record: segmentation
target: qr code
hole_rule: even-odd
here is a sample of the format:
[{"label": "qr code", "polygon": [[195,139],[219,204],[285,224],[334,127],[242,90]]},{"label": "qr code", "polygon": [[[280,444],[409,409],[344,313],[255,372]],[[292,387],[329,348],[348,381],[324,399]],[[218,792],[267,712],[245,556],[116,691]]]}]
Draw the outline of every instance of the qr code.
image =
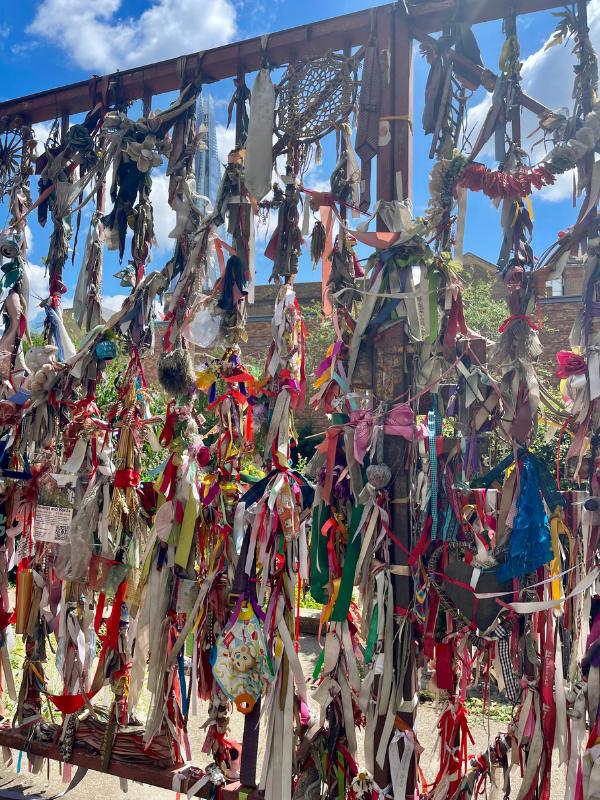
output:
[{"label": "qr code", "polygon": [[70,527],[66,525],[57,525],[55,528],[55,541],[60,542],[64,542],[68,540],[69,536]]}]

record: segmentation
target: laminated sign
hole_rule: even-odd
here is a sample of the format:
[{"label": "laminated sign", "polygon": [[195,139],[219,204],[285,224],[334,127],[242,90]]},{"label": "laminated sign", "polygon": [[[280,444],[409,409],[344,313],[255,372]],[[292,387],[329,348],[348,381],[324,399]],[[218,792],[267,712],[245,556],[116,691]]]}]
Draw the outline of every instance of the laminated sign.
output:
[{"label": "laminated sign", "polygon": [[73,489],[76,479],[75,475],[50,474],[44,477],[40,490],[40,500],[36,506],[34,526],[34,538],[36,542],[45,542],[59,544],[63,544],[69,541],[70,530],[73,513]]}]

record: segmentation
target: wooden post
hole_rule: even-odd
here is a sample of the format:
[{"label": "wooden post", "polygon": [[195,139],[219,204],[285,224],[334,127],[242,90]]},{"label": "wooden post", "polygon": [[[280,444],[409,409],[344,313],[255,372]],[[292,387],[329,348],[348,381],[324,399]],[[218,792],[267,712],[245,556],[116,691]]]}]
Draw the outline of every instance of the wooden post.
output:
[{"label": "wooden post", "polygon": [[[379,50],[389,52],[389,81],[384,80],[380,101],[380,132],[377,159],[377,200],[410,200],[412,185],[412,39],[407,20],[398,7],[381,9],[377,13],[377,40]],[[410,385],[410,364],[406,357],[408,339],[403,319],[373,342],[373,364],[372,387],[378,402],[388,404],[406,392]],[[386,436],[384,440],[384,462],[389,466],[394,477],[389,488],[392,529],[396,538],[408,551],[412,547],[410,506],[407,500],[410,493],[409,474],[407,468],[408,444],[400,437]],[[394,608],[409,609],[413,591],[412,580],[407,576],[393,575]],[[414,651],[411,646],[408,664],[404,677],[404,697],[412,699],[415,693],[415,670]],[[382,789],[391,782],[388,759],[382,768],[375,766],[374,780]],[[416,777],[415,763],[413,757],[406,787],[406,798],[414,796]],[[392,542],[392,557],[394,564],[406,564],[406,557],[400,546]],[[412,729],[414,725],[414,711],[411,706],[401,710],[398,716]],[[375,730],[375,740],[381,735],[386,708]],[[397,641],[394,656],[394,668],[399,669],[399,649]],[[385,226],[379,218],[377,224],[378,230],[385,230]],[[408,635],[412,637],[412,625]]]}]

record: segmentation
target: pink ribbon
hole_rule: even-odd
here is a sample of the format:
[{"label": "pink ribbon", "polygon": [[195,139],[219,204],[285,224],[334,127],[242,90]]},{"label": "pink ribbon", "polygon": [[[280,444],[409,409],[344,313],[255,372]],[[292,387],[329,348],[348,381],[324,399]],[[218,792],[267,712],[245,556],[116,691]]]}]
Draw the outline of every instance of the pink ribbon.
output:
[{"label": "pink ribbon", "polygon": [[405,403],[398,403],[390,409],[385,418],[384,429],[384,434],[402,436],[409,441],[412,441],[415,433],[415,416],[411,407]]},{"label": "pink ribbon", "polygon": [[587,370],[586,362],[583,356],[570,351],[559,351],[556,355],[558,366],[555,372],[556,376],[562,379],[566,379],[572,375],[585,374]]},{"label": "pink ribbon", "polygon": [[372,411],[368,410],[359,410],[357,411],[352,411],[350,415],[350,424],[355,428],[354,437],[354,455],[355,459],[358,463],[363,464],[365,455],[370,445],[372,435],[374,420],[374,415]]}]

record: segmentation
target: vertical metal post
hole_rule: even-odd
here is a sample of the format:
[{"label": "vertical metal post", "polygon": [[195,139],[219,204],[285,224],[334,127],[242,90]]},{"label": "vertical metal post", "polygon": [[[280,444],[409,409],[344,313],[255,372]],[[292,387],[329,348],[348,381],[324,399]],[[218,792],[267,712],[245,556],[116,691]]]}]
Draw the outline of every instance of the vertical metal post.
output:
[{"label": "vertical metal post", "polygon": [[62,111],[60,121],[60,138],[61,144],[65,142],[66,138],[69,128],[69,124],[70,120],[68,111]]},{"label": "vertical metal post", "polygon": [[[242,787],[252,788],[256,786],[256,779],[261,706],[261,699],[259,698],[250,713],[245,716],[242,743],[242,752],[240,770],[240,783]],[[235,142],[235,147],[241,147],[245,138],[244,124],[245,106],[245,72],[239,63],[236,77],[235,130],[236,135]],[[246,252],[243,235],[241,229],[233,236],[233,243],[238,253],[243,256]],[[242,212],[242,198],[240,198],[240,216]],[[244,557],[241,553],[240,558]]]},{"label": "vertical metal post", "polygon": [[[586,51],[588,44],[588,27],[587,4],[586,0],[577,0],[577,15],[578,25],[581,36],[581,41],[585,43],[583,46]],[[584,79],[583,84],[582,101],[582,109],[584,117],[592,111],[592,97],[591,88],[588,81]],[[589,199],[595,158],[594,152],[590,152],[584,159],[585,169],[588,180],[586,192]],[[598,214],[595,208],[591,213],[594,217]],[[588,52],[584,52],[583,62]]]},{"label": "vertical metal post", "polygon": [[[521,147],[521,107],[518,96],[515,96],[515,92],[511,92],[511,107],[507,109],[509,118],[511,122],[511,130],[512,140],[517,146]],[[504,21],[505,31],[506,38],[517,37],[517,27],[516,23],[517,17],[514,5],[511,3]],[[515,76],[516,82],[519,76]]]},{"label": "vertical metal post", "polygon": [[[377,200],[402,200],[411,198],[412,184],[412,39],[407,21],[399,8],[377,10],[377,39],[379,51],[388,55],[389,80],[384,76],[380,105],[380,134],[377,158]],[[373,343],[373,391],[378,401],[388,403],[405,392],[410,386],[410,368],[406,360],[408,338],[404,327],[405,321],[401,321]],[[411,547],[411,522],[409,502],[410,482],[407,467],[408,444],[399,437],[384,437],[384,461],[389,466],[394,477],[389,488],[392,527],[395,536],[409,551]],[[409,609],[413,590],[412,581],[407,575],[393,575],[394,607],[400,609]],[[412,646],[405,674],[403,692],[405,698],[413,698],[415,691],[415,664]],[[384,789],[391,780],[388,759],[382,768],[375,767],[375,782]],[[406,798],[414,796],[416,777],[415,763],[413,758],[406,788]],[[406,565],[406,556],[398,544],[392,543],[392,557],[394,564]],[[398,717],[412,729],[414,725],[414,710],[400,711]],[[381,735],[384,717],[381,717],[375,733],[376,740]],[[377,224],[378,230],[385,230],[385,226],[379,218]],[[399,666],[398,652],[394,657],[395,669]]]},{"label": "vertical metal post", "polygon": [[235,119],[236,127],[236,147],[243,145],[243,138],[245,138],[243,128],[243,124],[245,109],[245,73],[240,64],[237,71],[236,80],[237,99],[236,97],[236,115]]},{"label": "vertical metal post", "polygon": [[145,119],[150,115],[152,106],[152,91],[145,87],[142,100],[143,102],[143,109],[142,114]]}]

